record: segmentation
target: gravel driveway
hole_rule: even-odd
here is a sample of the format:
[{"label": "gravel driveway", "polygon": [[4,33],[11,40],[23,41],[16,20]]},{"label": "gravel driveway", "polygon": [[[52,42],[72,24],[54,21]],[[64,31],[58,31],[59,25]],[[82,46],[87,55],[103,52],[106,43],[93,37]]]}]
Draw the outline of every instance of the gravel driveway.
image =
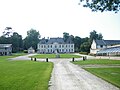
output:
[{"label": "gravel driveway", "polygon": [[101,79],[86,71],[80,67],[69,62],[71,60],[69,59],[55,59],[57,60],[52,60],[54,63],[54,68],[53,70],[51,79],[50,83],[51,87],[50,85],[49,90],[120,90],[120,89],[119,89],[111,84]]}]

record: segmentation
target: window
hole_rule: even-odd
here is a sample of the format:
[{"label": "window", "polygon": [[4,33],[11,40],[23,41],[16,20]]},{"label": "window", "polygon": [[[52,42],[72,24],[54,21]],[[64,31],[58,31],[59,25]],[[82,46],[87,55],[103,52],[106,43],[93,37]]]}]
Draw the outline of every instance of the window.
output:
[{"label": "window", "polygon": [[70,48],[69,51],[70,53]]},{"label": "window", "polygon": [[70,46],[73,47],[73,45]]},{"label": "window", "polygon": [[48,47],[49,49],[49,44]]},{"label": "window", "polygon": [[61,52],[61,49],[59,49],[59,52]]},{"label": "window", "polygon": [[52,49],[52,44],[51,47]]},{"label": "window", "polygon": [[64,47],[64,45],[61,46]]},{"label": "window", "polygon": [[73,49],[71,49],[71,52],[73,52]]},{"label": "window", "polygon": [[103,45],[100,45],[101,48],[103,48]]},{"label": "window", "polygon": [[61,48],[61,45],[59,45],[59,48]]},{"label": "window", "polygon": [[57,48],[57,45],[55,45],[55,48]]},{"label": "window", "polygon": [[67,44],[66,47],[67,49]]}]

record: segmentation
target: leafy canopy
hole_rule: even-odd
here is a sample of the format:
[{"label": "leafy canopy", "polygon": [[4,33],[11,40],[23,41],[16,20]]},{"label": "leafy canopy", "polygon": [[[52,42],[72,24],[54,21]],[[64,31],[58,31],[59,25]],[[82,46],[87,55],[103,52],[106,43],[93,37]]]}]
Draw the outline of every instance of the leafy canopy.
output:
[{"label": "leafy canopy", "polygon": [[27,35],[25,39],[24,40],[24,49],[27,49],[31,47],[31,46],[36,50],[37,49],[37,45],[39,41],[39,37],[40,37],[39,31],[37,31],[34,29],[29,29],[31,30],[27,31]]},{"label": "leafy canopy", "polygon": [[109,11],[114,11],[116,14],[120,9],[120,0],[80,0],[80,2],[84,3],[83,6],[83,7],[87,7],[91,9],[93,11],[102,11],[100,12]]}]

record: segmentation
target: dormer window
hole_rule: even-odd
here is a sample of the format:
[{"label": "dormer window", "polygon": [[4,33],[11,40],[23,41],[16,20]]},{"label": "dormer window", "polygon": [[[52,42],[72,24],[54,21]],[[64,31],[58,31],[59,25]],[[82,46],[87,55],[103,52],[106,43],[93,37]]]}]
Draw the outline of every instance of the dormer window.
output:
[{"label": "dormer window", "polygon": [[103,48],[103,45],[100,45],[101,48]]}]

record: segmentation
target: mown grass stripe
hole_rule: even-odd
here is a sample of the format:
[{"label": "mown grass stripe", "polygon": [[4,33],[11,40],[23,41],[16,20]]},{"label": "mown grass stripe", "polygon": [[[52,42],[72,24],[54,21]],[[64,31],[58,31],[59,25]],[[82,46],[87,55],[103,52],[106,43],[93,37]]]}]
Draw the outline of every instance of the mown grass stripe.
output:
[{"label": "mown grass stripe", "polygon": [[[56,54],[39,54],[37,55],[31,57],[38,58],[56,58]],[[81,56],[70,54],[60,54],[60,58],[74,58],[72,57],[77,58],[81,58]]]},{"label": "mown grass stripe", "polygon": [[[89,65],[92,67],[90,68],[91,67],[87,68],[83,68],[86,70],[99,77],[107,81],[120,88],[120,67],[110,67],[104,68],[105,64],[106,66],[110,65],[115,66],[120,66],[120,60],[112,60],[102,59],[98,59],[96,60],[92,60],[80,61],[72,62],[75,64],[79,65],[83,67],[86,65],[86,66]],[[94,67],[93,69],[92,64],[93,66],[98,65],[102,66],[103,64],[103,67],[101,68],[95,67],[97,68]]]},{"label": "mown grass stripe", "polygon": [[[52,71],[53,65],[53,63],[49,62],[45,63],[47,62],[41,62],[25,61],[8,61],[7,58],[9,57],[5,57],[1,56],[3,57],[0,56],[0,90],[48,90],[48,83],[50,79],[50,76]],[[12,57],[11,55],[9,58]]]}]

